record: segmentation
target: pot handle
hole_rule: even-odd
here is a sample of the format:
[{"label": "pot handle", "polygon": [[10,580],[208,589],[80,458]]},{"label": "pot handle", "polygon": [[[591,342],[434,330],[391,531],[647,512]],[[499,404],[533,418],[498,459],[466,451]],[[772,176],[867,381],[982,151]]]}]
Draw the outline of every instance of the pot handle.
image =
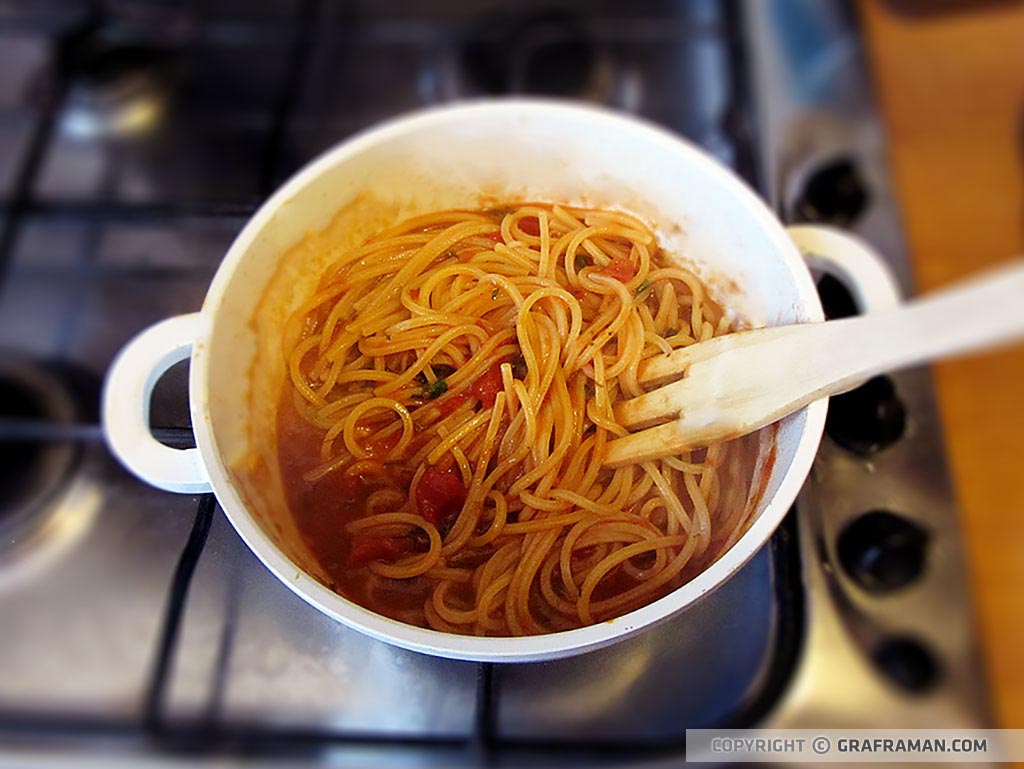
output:
[{"label": "pot handle", "polygon": [[833,275],[842,281],[850,290],[860,309],[865,313],[871,313],[897,306],[901,301],[901,293],[893,273],[878,254],[863,240],[835,228],[818,225],[796,225],[787,227],[787,232],[811,267]]},{"label": "pot handle", "polygon": [[109,448],[125,467],[146,483],[167,491],[190,494],[210,492],[212,488],[199,450],[195,448],[182,450],[163,445],[154,438],[149,428],[149,413],[151,394],[158,380],[171,366],[189,356],[199,330],[200,312],[171,318],[156,324],[138,334],[118,354],[107,375],[102,400],[102,416],[104,432]]}]

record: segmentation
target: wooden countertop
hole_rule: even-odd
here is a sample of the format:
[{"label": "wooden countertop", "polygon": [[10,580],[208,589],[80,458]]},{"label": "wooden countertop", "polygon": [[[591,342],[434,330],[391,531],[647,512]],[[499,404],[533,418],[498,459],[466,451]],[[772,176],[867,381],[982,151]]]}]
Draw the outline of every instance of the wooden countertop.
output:
[{"label": "wooden countertop", "polygon": [[[901,14],[897,8],[936,6],[932,0],[911,3],[862,0],[860,8],[878,91],[889,134],[891,163],[919,288],[927,290],[1024,252],[1024,2],[943,1],[941,13]],[[938,394],[962,519],[980,635],[995,713],[1001,727],[1024,728],[1024,451],[1024,348],[936,367]]]}]

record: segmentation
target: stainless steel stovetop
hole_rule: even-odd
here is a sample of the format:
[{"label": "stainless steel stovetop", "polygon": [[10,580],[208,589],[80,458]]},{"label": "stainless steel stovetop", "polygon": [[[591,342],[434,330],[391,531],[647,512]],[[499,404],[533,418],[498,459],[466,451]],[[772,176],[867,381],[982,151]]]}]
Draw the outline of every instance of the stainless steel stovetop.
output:
[{"label": "stainless steel stovetop", "polygon": [[[290,763],[513,765],[526,760],[554,765],[679,763],[687,728],[723,726],[986,726],[988,721],[957,528],[929,375],[923,370],[878,380],[832,403],[827,439],[796,508],[766,548],[728,584],[684,616],[610,649],[551,664],[495,666],[446,661],[390,648],[329,621],[278,584],[242,544],[210,497],[181,497],[146,488],[120,468],[106,451],[96,419],[99,382],[118,347],[157,319],[197,309],[218,262],[246,218],[281,180],[321,149],[383,118],[424,105],[488,94],[539,93],[602,102],[664,124],[705,147],[757,186],[786,220],[830,221],[865,236],[885,254],[905,289],[912,288],[855,22],[844,2],[655,2],[641,10],[612,3],[436,3],[422,9],[403,2],[141,2],[0,2],[0,629],[0,764],[173,764],[254,755]],[[163,441],[190,446],[184,363],[166,375],[154,397],[151,422]],[[825,279],[821,291],[832,315],[857,311],[841,284]]]}]

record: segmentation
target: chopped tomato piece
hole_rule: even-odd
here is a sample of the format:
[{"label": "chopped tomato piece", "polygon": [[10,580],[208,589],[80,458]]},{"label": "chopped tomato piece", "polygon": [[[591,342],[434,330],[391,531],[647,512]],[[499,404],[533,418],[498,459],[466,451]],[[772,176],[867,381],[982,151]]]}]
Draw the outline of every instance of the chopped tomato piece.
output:
[{"label": "chopped tomato piece", "polygon": [[456,411],[461,405],[469,400],[470,396],[466,392],[450,397],[438,406],[440,413],[444,416],[448,416]]},{"label": "chopped tomato piece", "polygon": [[466,489],[459,475],[454,469],[444,470],[432,465],[424,473],[417,488],[415,501],[418,512],[425,520],[439,526],[460,512],[466,497]]},{"label": "chopped tomato piece", "polygon": [[520,230],[524,233],[529,235],[536,236],[540,236],[540,230],[539,219],[536,217],[526,217],[518,221]]},{"label": "chopped tomato piece", "polygon": [[418,288],[411,288],[409,294],[410,292],[410,297],[415,300],[419,298],[420,289]]},{"label": "chopped tomato piece", "polygon": [[470,389],[470,390],[481,402],[487,408],[493,407],[497,394],[503,390],[503,381],[500,368],[500,364],[494,364],[483,374],[475,380]]},{"label": "chopped tomato piece", "polygon": [[393,561],[412,552],[413,542],[407,537],[366,536],[353,539],[348,556],[348,565],[353,568],[364,566],[375,561],[386,560]]},{"label": "chopped tomato piece", "polygon": [[497,243],[499,242],[503,242],[503,238],[502,234],[500,230],[485,234],[483,237],[490,239]]},{"label": "chopped tomato piece", "polygon": [[623,283],[628,283],[635,275],[635,268],[631,261],[625,257],[617,256],[611,260],[611,262],[600,270],[601,273],[618,280]]}]

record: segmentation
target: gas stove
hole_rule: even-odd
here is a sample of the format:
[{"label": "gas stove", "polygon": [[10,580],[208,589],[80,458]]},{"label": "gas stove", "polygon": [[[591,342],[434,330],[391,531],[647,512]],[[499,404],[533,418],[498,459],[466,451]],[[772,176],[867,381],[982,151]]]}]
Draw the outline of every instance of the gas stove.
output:
[{"label": "gas stove", "polygon": [[[115,352],[136,332],[165,317],[197,310],[221,256],[259,202],[302,163],[355,131],[407,110],[458,99],[525,93],[588,100],[645,117],[686,136],[743,175],[787,221],[822,221],[846,227],[876,245],[908,294],[913,288],[855,20],[845,2],[655,2],[643,9],[611,3],[356,2],[55,2],[0,4],[0,428],[0,764],[185,764],[249,755],[280,762],[436,765],[639,765],[681,761],[687,727],[984,727],[989,723],[953,503],[929,374],[925,369],[877,379],[832,402],[823,446],[798,503],[769,544],[727,584],[686,614],[613,647],[568,660],[534,665],[480,665],[432,658],[380,644],[323,617],[279,584],[240,541],[211,497],[175,496],[146,487],[118,466],[104,445],[96,414],[100,382]],[[168,371],[154,394],[150,418],[156,435],[171,446],[191,446],[185,362]],[[825,276],[819,286],[831,317],[858,312],[843,283]]]}]

